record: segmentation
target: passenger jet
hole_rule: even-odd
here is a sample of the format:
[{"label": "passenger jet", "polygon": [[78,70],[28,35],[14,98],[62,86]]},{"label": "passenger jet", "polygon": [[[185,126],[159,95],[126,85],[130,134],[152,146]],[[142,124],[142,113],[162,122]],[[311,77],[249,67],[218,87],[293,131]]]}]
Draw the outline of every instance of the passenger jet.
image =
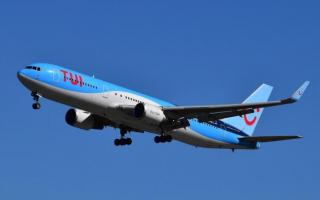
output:
[{"label": "passenger jet", "polygon": [[25,87],[30,90],[35,103],[32,105],[33,109],[40,109],[39,99],[42,97],[73,107],[66,112],[65,119],[66,123],[74,127],[86,130],[95,129],[101,130],[105,127],[110,126],[120,130],[120,138],[113,141],[116,146],[131,145],[132,139],[126,134],[130,132],[148,132],[156,134],[154,138],[154,143],[165,143],[175,140],[198,147],[230,149],[233,151],[236,149],[258,149],[261,142],[268,142],[301,138],[299,135],[279,136],[253,136],[254,131],[265,107],[277,106],[297,102],[301,97],[309,84],[309,81],[304,82],[302,85],[291,97],[275,101],[267,101],[273,89],[274,88],[264,83],[257,89],[242,103],[238,104],[187,106],[180,106],[149,96],[125,88],[66,68],[51,64],[41,63],[36,63],[27,66],[16,73],[18,78]]}]

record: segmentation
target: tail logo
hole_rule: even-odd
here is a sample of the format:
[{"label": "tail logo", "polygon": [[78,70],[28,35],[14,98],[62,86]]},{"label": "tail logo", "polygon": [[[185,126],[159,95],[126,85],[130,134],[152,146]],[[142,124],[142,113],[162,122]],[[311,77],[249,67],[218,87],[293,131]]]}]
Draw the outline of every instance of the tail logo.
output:
[{"label": "tail logo", "polygon": [[[251,120],[248,119],[247,115],[244,115],[244,119],[245,123],[249,126],[251,126],[256,122],[257,118],[255,115],[254,118]],[[260,112],[260,109],[258,108],[257,107],[256,112]]]}]

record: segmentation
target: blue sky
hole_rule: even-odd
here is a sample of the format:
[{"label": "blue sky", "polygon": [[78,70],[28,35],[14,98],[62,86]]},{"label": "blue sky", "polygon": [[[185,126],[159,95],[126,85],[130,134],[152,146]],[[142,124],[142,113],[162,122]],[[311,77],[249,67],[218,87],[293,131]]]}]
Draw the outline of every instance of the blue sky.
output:
[{"label": "blue sky", "polygon": [[[320,169],[319,145],[320,135],[317,126],[319,122],[319,104],[320,42],[320,5],[318,1],[226,1],[220,2],[202,1],[42,1],[0,1],[0,54],[1,84],[0,177],[0,199],[79,199],[200,199],[319,199]],[[177,142],[159,145],[153,144],[153,135],[132,133],[133,145],[123,148],[115,147],[112,140],[118,136],[118,131],[108,128],[103,131],[86,132],[66,125],[63,118],[68,107],[42,99],[42,110],[34,112],[31,108],[32,100],[29,93],[16,79],[16,71],[33,62],[46,62],[65,66],[132,89],[181,105],[233,103],[240,102],[262,83],[267,83],[275,87],[272,98],[276,99],[288,96],[305,80],[310,80],[311,84],[302,101],[294,105],[266,109],[256,130],[255,135],[302,134],[303,140],[264,144],[259,151],[236,151],[194,148]]]}]

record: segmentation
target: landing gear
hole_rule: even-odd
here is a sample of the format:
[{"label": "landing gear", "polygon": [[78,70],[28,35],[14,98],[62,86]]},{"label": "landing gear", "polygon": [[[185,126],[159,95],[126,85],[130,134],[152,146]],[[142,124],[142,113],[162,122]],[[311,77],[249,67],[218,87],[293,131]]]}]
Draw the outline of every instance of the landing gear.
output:
[{"label": "landing gear", "polygon": [[170,135],[163,135],[159,136],[155,136],[154,139],[155,144],[156,143],[160,143],[171,142],[172,140],[172,136]]},{"label": "landing gear", "polygon": [[41,108],[41,104],[39,103],[39,99],[40,97],[37,92],[32,92],[31,95],[33,98],[33,99],[35,102],[36,103],[32,104],[32,108],[36,110],[40,109]]},{"label": "landing gear", "polygon": [[127,132],[128,131],[124,129],[120,129],[121,138],[119,139],[115,139],[114,142],[115,146],[131,145],[132,143],[132,139],[130,138],[124,138],[124,137]]},{"label": "landing gear", "polygon": [[130,138],[119,138],[121,139],[116,139],[114,140],[114,144],[117,146],[122,145],[120,146],[127,145],[131,145],[132,143],[132,139]]},{"label": "landing gear", "polygon": [[41,108],[41,104],[39,103],[34,103],[33,105],[32,103],[32,108],[36,110],[40,109]]}]

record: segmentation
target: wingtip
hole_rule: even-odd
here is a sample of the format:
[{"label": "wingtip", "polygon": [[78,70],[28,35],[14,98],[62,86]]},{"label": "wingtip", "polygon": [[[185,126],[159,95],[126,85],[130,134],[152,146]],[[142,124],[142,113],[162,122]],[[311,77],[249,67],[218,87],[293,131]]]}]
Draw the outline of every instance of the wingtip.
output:
[{"label": "wingtip", "polygon": [[305,81],[299,88],[299,89],[295,91],[293,95],[292,94],[291,98],[293,101],[298,101],[303,95],[310,83],[310,81]]}]

